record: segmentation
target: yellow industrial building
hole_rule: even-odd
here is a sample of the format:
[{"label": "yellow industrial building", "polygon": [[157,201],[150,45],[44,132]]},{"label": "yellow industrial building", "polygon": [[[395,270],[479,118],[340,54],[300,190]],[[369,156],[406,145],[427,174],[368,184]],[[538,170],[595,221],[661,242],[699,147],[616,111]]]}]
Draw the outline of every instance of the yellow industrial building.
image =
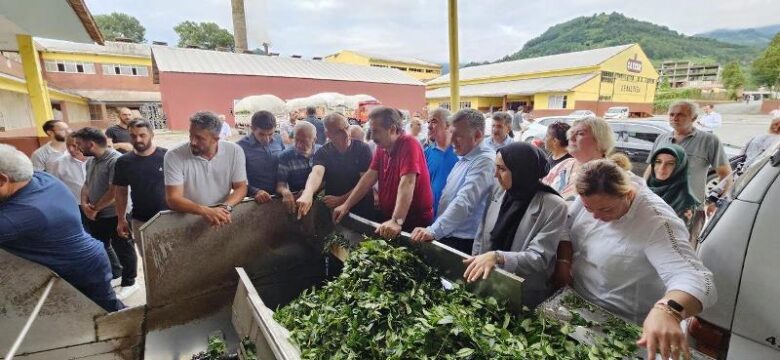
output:
[{"label": "yellow industrial building", "polygon": [[325,57],[323,61],[335,63],[343,63],[397,69],[403,71],[415,79],[422,81],[430,80],[441,76],[441,65],[414,58],[404,57],[394,57],[348,50],[342,50],[334,54]]},{"label": "yellow industrial building", "polygon": [[[462,68],[460,70],[460,108],[473,108],[485,111],[508,109],[516,110],[520,107],[536,116],[563,115],[577,109],[590,110],[600,116],[611,106],[628,106],[631,113],[652,114],[653,104],[657,82],[659,76],[648,58],[637,43],[619,46]],[[426,83],[426,96],[428,108],[450,107],[449,75],[443,75]]]}]

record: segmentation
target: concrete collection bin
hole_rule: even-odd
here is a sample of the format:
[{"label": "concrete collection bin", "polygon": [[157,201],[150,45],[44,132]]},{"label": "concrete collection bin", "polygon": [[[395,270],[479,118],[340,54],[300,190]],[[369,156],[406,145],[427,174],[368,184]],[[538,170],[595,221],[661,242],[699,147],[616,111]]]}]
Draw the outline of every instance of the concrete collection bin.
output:
[{"label": "concrete collection bin", "polygon": [[[287,212],[280,200],[261,205],[247,200],[234,207],[231,224],[213,230],[198,216],[167,211],[157,215],[141,228],[147,304],[109,314],[46,268],[0,250],[0,360],[4,358],[15,342],[22,344],[15,351],[14,359],[164,360],[179,359],[188,360],[195,354],[206,349],[209,334],[222,331],[229,349],[236,350],[241,338],[248,337],[257,345],[258,357],[262,359],[299,359],[298,349],[288,341],[287,331],[274,321],[272,310],[289,303],[305,289],[322,283],[339,270],[340,264],[336,256],[323,254],[324,237],[336,230],[352,242],[360,241],[362,234],[372,234],[376,224],[350,215],[339,227],[332,224],[329,210],[319,203],[313,207],[310,215],[299,221]],[[508,300],[510,311],[519,312],[521,279],[499,269],[487,280],[468,286],[470,290]],[[426,262],[442,270],[443,277],[455,280],[466,270],[461,261],[464,255],[437,243],[421,244],[421,251]],[[32,317],[33,322],[27,333],[18,341],[20,332]],[[346,251],[334,248],[331,253],[344,257]],[[399,242],[408,242],[408,234],[403,234]],[[43,304],[36,313],[37,303]]]}]

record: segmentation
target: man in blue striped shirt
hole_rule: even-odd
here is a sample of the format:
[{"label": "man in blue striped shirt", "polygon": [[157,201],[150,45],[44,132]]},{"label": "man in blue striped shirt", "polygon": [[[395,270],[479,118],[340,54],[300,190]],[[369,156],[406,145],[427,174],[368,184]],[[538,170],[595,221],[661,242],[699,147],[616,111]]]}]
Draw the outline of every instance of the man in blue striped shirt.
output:
[{"label": "man in blue striped shirt", "polygon": [[495,171],[495,151],[483,141],[485,120],[482,114],[472,109],[464,109],[451,116],[450,123],[453,147],[459,158],[449,175],[441,196],[436,219],[433,224],[425,228],[420,227],[412,230],[412,241],[429,241],[436,240],[467,254],[471,253],[474,238],[487,204],[487,196],[494,182],[492,178]]},{"label": "man in blue striped shirt", "polygon": [[288,208],[290,214],[296,213],[296,205],[293,193],[304,189],[309,175],[313,166],[314,153],[320,148],[320,145],[314,143],[317,133],[315,126],[308,122],[297,122],[294,128],[294,146],[284,151],[279,155],[279,159],[277,173],[277,192],[282,196],[283,202]]}]

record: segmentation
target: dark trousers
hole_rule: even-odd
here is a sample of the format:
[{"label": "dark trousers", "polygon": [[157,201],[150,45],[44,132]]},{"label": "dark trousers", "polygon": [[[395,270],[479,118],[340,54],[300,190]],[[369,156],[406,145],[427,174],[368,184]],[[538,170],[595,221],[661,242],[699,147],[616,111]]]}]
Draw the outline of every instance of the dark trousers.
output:
[{"label": "dark trousers", "polygon": [[103,243],[109,258],[114,278],[122,277],[121,286],[130,286],[134,284],[137,274],[137,256],[131,239],[126,239],[119,236],[116,231],[117,223],[117,217],[111,217],[109,218],[98,218],[93,221],[88,219],[88,230],[92,236]]},{"label": "dark trousers", "polygon": [[437,241],[439,242],[460,251],[464,253],[468,256],[471,256],[472,252],[473,243],[474,239],[468,239],[452,237],[446,237]]}]

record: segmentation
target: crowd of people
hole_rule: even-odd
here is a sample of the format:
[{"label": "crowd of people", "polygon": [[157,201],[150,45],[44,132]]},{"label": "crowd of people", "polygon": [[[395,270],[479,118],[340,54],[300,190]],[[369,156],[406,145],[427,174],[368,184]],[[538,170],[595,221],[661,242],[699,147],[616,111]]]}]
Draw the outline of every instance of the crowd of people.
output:
[{"label": "crowd of people", "polygon": [[[470,108],[452,114],[444,108],[432,110],[426,120],[416,116],[406,125],[401,112],[386,106],[371,110],[367,129],[349,123],[343,114],[332,113],[319,117],[314,107],[292,112],[287,119],[277,119],[271,112],[259,111],[251,116],[251,131],[235,143],[225,139],[224,120],[212,112],[197,112],[190,117],[189,140],[168,150],[154,144],[154,128],[147,120],[133,119],[129,109],[119,109],[120,122],[104,132],[88,126],[72,133],[65,122],[53,120],[42,125],[50,140],[29,158],[9,145],[0,145],[0,247],[51,268],[109,312],[123,308],[122,301],[135,290],[139,228],[159,212],[167,209],[198,215],[215,228],[230,223],[232,209],[247,196],[262,205],[278,197],[289,213],[299,219],[308,215],[319,193],[337,223],[350,213],[378,222],[377,235],[391,239],[406,230],[413,242],[437,241],[467,255],[464,279],[469,282],[486,279],[495,267],[524,277],[523,303],[532,308],[549,296],[554,289],[568,284],[586,299],[645,327],[640,344],[666,357],[688,351],[678,320],[695,315],[717,299],[712,276],[693,251],[703,220],[716,206],[705,201],[706,170],[714,168],[727,190],[732,170],[717,136],[697,126],[697,105],[685,101],[670,105],[669,118],[673,131],[657,138],[644,179],[626,170],[631,163],[612,155],[615,139],[607,121],[594,117],[549,125],[542,147],[512,139],[512,128],[517,119],[508,112],[494,112],[488,117]],[[752,138],[744,152],[752,160],[780,137],[780,116],[772,122],[769,135]]]}]

